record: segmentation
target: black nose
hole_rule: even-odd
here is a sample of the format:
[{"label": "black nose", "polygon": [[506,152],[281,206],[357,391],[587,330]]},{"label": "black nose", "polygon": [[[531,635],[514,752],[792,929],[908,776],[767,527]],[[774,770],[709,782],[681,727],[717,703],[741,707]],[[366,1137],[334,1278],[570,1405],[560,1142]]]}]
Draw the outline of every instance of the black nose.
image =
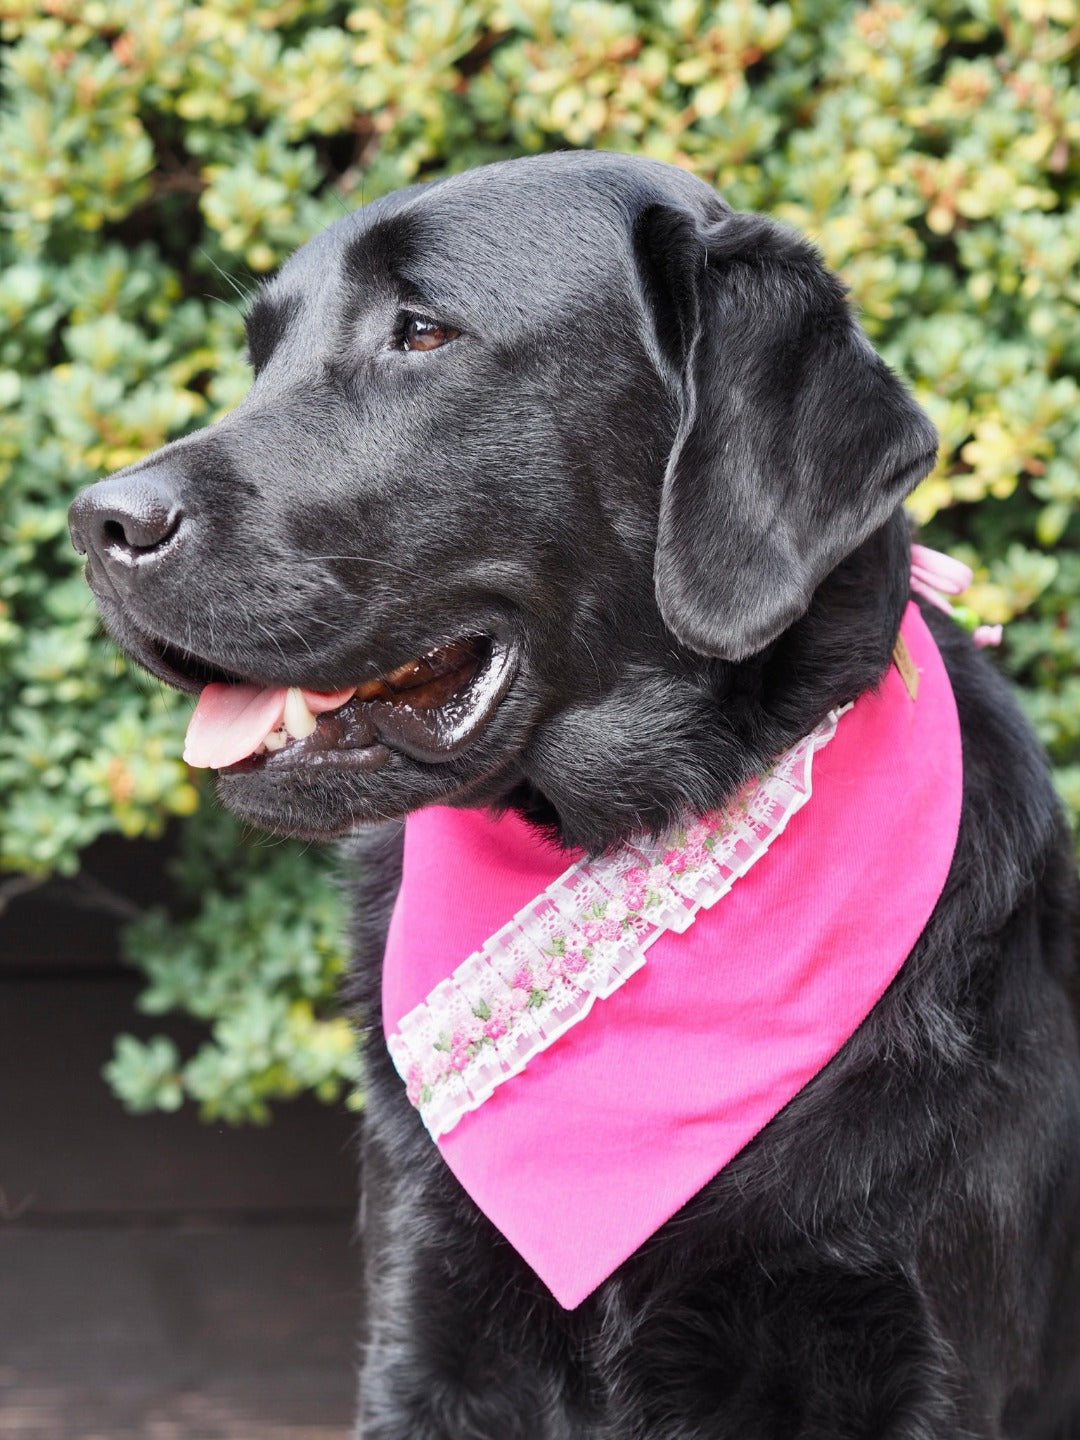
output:
[{"label": "black nose", "polygon": [[178,498],[176,478],[167,465],[157,465],[127,474],[116,475],[86,488],[76,497],[69,510],[69,525],[72,542],[77,550],[95,556],[107,564],[127,566],[145,562],[161,554],[178,533],[183,517]]}]

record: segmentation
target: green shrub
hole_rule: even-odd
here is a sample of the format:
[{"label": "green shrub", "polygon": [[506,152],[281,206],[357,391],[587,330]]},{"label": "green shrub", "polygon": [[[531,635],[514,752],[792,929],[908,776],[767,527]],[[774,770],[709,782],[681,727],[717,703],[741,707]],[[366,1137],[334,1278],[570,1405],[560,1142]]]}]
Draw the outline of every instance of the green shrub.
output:
[{"label": "green shrub", "polygon": [[180,925],[159,910],[130,925],[125,936],[127,955],[147,976],[139,1007],[151,1015],[182,1011],[210,1025],[210,1038],[185,1062],[166,1036],[145,1045],[128,1036],[119,1042],[106,1076],[131,1110],[175,1109],[186,1096],[199,1101],[205,1117],[232,1121],[269,1119],[268,1102],[311,1089],[322,1099],[336,1100],[344,1090],[351,1103],[358,1103],[359,1064],[355,1033],[333,1006],[334,987],[344,967],[345,917],[340,889],[322,866],[305,862],[303,851],[252,834],[229,817],[206,805],[186,826],[178,856],[170,868],[185,922]]},{"label": "green shrub", "polygon": [[244,393],[241,298],[298,243],[346,209],[400,184],[509,155],[568,145],[636,150],[695,169],[740,207],[768,210],[809,232],[848,282],[874,340],[913,384],[943,434],[940,464],[911,501],[932,542],[965,554],[978,570],[973,601],[985,620],[1010,622],[1000,661],[1016,680],[1074,814],[1080,811],[1080,326],[1080,108],[1078,0],[879,0],[862,7],[835,0],[631,0],[394,0],[353,9],[324,0],[157,0],[10,0],[0,8],[5,94],[0,129],[0,522],[0,866],[32,875],[74,871],[87,844],[105,832],[154,836],[175,815],[187,826],[175,919],[157,915],[129,933],[129,954],[148,974],[145,1009],[189,1011],[211,1024],[210,1040],[185,1064],[170,1040],[120,1042],[109,1076],[129,1105],[173,1107],[187,1094],[225,1118],[263,1117],[267,1101],[308,1087],[328,1096],[353,1083],[356,1065],[329,997],[340,966],[340,911],[322,855],[288,846],[238,845],[232,824],[204,802],[179,757],[188,704],[137,675],[103,640],[66,538],[65,508],[78,486],[223,413]]}]

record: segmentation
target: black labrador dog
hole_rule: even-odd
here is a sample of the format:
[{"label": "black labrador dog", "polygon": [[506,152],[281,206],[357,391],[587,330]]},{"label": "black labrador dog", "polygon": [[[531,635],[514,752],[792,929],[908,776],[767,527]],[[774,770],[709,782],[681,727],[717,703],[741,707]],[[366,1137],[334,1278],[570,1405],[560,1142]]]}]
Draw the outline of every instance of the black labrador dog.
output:
[{"label": "black labrador dog", "polygon": [[[497,164],[376,200],[308,242],[258,295],[248,319],[253,389],[228,417],[82,492],[71,509],[72,532],[110,631],[129,654],[166,682],[194,692],[210,681],[358,691],[305,736],[221,768],[220,796],[237,813],[280,834],[348,839],[356,858],[356,994],[365,1022],[378,1031],[380,955],[400,861],[401,816],[434,803],[515,810],[565,845],[596,853],[716,806],[828,714],[881,681],[909,595],[909,533],[898,504],[934,461],[933,429],[857,328],[841,286],[802,239],[764,217],[735,213],[707,186],[671,166],[612,154],[570,153]],[[927,613],[956,695],[965,758],[962,823],[944,894],[896,980],[842,1050],[704,1189],[575,1310],[565,1312],[459,1187],[425,1134],[381,1043],[371,1042],[364,1156],[368,1329],[359,1434],[370,1440],[893,1440],[1080,1436],[1080,1061],[1069,991],[1076,958],[1076,867],[1043,759],[1004,683],[949,620]]]}]

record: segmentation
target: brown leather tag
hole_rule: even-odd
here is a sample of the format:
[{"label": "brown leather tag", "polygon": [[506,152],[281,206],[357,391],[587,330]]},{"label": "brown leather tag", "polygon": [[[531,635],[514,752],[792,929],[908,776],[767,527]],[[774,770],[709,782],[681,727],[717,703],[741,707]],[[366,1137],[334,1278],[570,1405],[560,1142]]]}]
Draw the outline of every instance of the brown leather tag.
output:
[{"label": "brown leather tag", "polygon": [[910,696],[914,702],[917,698],[920,682],[920,676],[918,668],[914,662],[902,634],[897,640],[892,652],[892,658]]}]

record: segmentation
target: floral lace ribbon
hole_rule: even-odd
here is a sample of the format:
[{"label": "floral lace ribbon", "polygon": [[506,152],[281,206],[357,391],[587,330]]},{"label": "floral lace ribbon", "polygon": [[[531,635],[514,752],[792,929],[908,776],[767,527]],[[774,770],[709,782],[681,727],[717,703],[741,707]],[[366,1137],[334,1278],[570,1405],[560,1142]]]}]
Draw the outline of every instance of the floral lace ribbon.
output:
[{"label": "floral lace ribbon", "polygon": [[777,759],[763,776],[747,783],[724,808],[655,839],[624,846],[611,855],[577,861],[473,953],[401,1020],[387,1042],[395,1065],[432,1138],[443,1135],[587,1015],[596,1001],[607,998],[644,965],[648,948],[665,932],[685,932],[701,910],[711,908],[761,857],[810,797],[813,756],[831,741],[847,706],[834,711],[813,731]]}]

